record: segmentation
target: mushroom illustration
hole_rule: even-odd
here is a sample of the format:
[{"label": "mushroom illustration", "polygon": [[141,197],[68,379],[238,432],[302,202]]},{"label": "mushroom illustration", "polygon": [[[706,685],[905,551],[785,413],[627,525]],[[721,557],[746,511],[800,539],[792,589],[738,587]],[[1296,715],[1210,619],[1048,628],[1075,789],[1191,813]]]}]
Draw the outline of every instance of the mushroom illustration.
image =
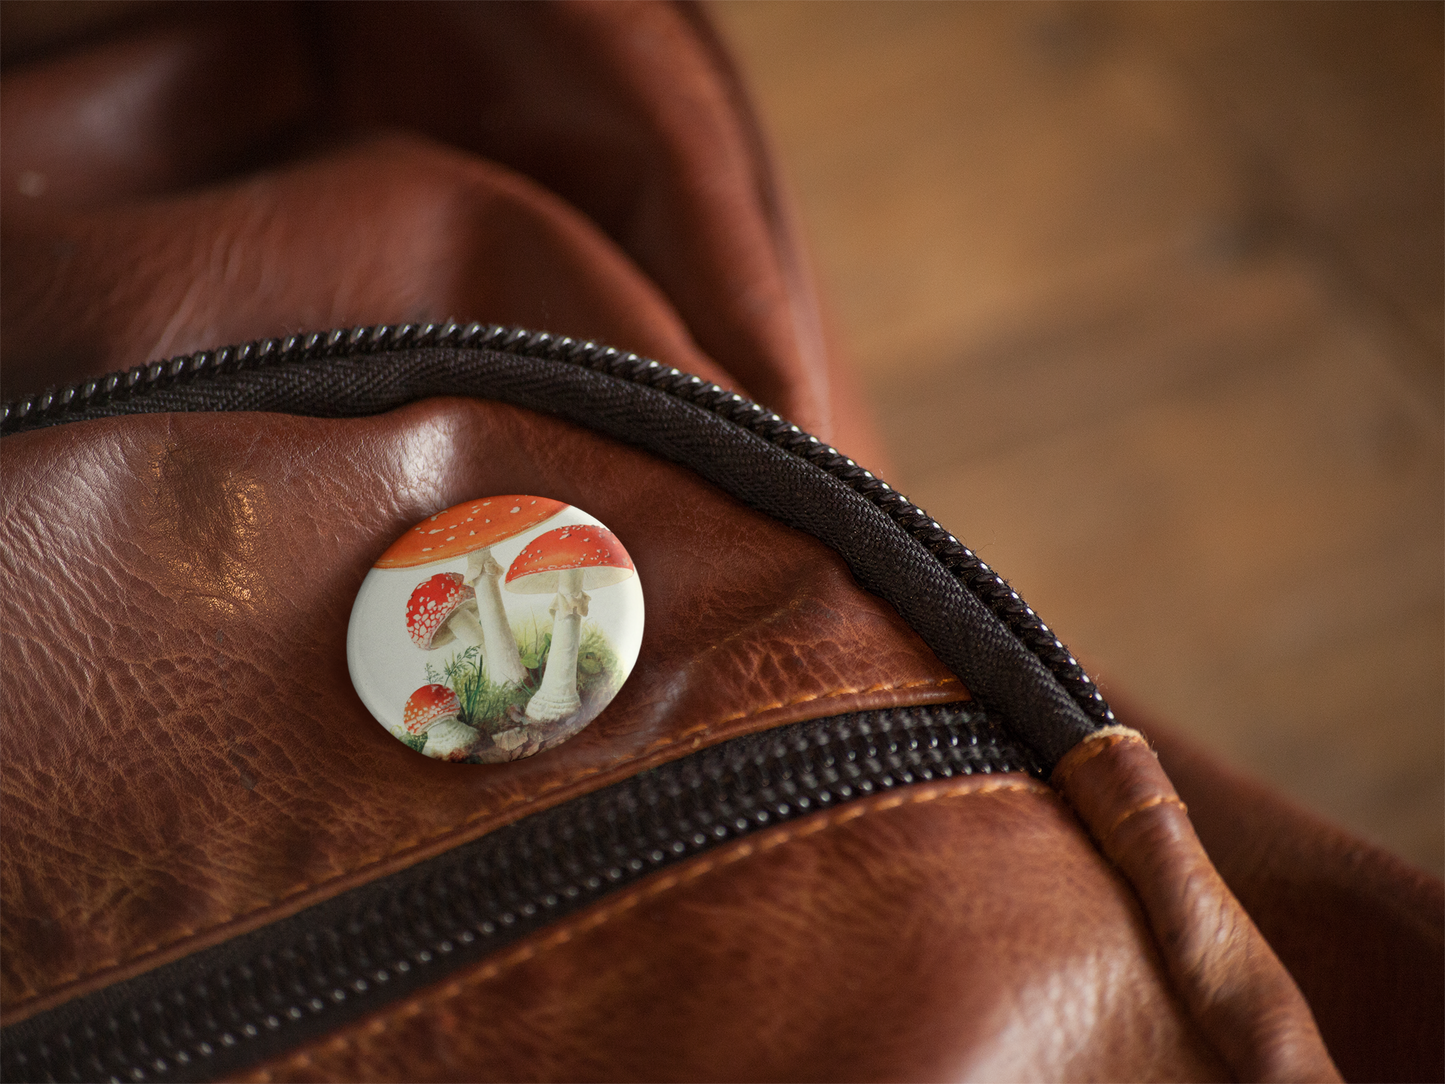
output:
[{"label": "mushroom illustration", "polygon": [[455,640],[480,647],[483,642],[483,631],[477,619],[474,590],[465,584],[460,573],[438,573],[420,584],[413,590],[406,608],[407,631],[416,645],[425,650],[432,650]]},{"label": "mushroom illustration", "polygon": [[480,630],[477,642],[482,645],[486,677],[495,684],[522,683],[527,675],[503,607],[499,581],[504,570],[491,553],[491,548],[543,523],[568,507],[565,503],[547,498],[510,495],[490,497],[463,503],[432,516],[407,531],[376,562],[377,569],[414,567],[467,555],[467,569],[463,579],[474,588],[474,599],[468,609],[474,608]]},{"label": "mushroom illustration", "polygon": [[581,706],[577,688],[577,663],[581,618],[587,614],[590,597],[583,592],[619,583],[634,574],[634,564],[616,536],[599,525],[575,525],[550,530],[533,539],[516,557],[506,575],[506,589],[519,593],[556,593],[551,644],[541,684],[528,703],[524,716],[534,723],[555,723],[578,711]]},{"label": "mushroom illustration", "polygon": [[426,735],[425,749],[429,755],[440,759],[463,760],[480,738],[477,730],[460,722],[458,716],[462,707],[456,695],[447,685],[429,684],[416,689],[407,700],[403,715],[403,727],[412,736]]}]

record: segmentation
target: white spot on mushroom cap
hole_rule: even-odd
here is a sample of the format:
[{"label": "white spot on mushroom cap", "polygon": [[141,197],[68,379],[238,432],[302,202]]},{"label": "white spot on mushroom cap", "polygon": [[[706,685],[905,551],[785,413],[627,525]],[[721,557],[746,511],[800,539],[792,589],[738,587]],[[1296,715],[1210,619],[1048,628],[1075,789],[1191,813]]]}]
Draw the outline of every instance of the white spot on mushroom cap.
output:
[{"label": "white spot on mushroom cap", "polygon": [[458,573],[439,573],[415,587],[407,603],[407,631],[417,645],[425,649],[431,647],[431,642],[442,622],[450,618],[454,611],[475,594]]}]

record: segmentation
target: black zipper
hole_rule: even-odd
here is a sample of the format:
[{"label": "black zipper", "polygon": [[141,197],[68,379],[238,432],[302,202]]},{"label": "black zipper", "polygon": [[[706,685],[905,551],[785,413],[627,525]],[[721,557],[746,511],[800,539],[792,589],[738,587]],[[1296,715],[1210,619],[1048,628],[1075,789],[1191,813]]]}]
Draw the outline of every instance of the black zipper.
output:
[{"label": "black zipper", "polygon": [[502,327],[449,324],[340,330],[200,352],[0,405],[0,435],[123,414],[175,411],[255,410],[324,416],[371,415],[430,395],[459,394],[489,397],[561,416],[689,467],[739,500],[818,537],[841,554],[861,584],[890,601],[976,698],[969,704],[835,717],[729,742],[518,822],[456,850],[252,932],[8,1027],[0,1038],[0,1068],[7,1079],[175,1079],[214,1076],[264,1059],[385,1004],[653,870],[774,823],[900,784],[978,771],[1024,771],[1042,777],[1083,735],[1113,720],[1108,705],[1068,651],[1003,579],[921,510],[873,474],[765,408],[690,374],[595,343]]},{"label": "black zipper", "polygon": [[[696,376],[628,352],[589,341],[504,326],[448,323],[339,329],[263,340],[174,358],[45,391],[0,405],[0,436],[71,421],[155,410],[261,409],[322,415],[376,412],[425,395],[469,392],[520,401],[527,397],[484,388],[421,387],[388,396],[372,393],[371,408],[334,409],[326,388],[302,407],[289,389],[256,390],[223,400],[210,393],[246,374],[275,374],[312,363],[441,350],[476,351],[559,363],[648,389],[708,412],[808,464],[867,501],[923,549],[978,601],[1046,671],[1074,706],[1075,719],[1056,705],[1034,703],[1053,725],[1030,727],[1026,717],[1040,712],[1005,711],[1050,765],[1086,733],[1115,720],[1100,691],[1061,641],[999,574],[915,504],[851,459],[762,406]],[[918,628],[923,637],[979,698],[990,700],[989,681],[959,672],[943,645]],[[745,502],[761,508],[753,496],[701,471]],[[909,617],[897,598],[859,574],[865,586],[885,596]],[[648,446],[699,470],[697,464],[655,443]],[[612,426],[611,434],[641,444],[626,426]],[[1014,707],[1005,689],[992,696],[1000,708]],[[820,536],[813,524],[792,523]],[[550,409],[534,399],[525,404]]]},{"label": "black zipper", "polygon": [[994,717],[972,702],[939,706],[856,713],[789,726],[720,744],[515,823],[459,848],[253,932],[5,1028],[0,1056],[4,1079],[15,1081],[161,1081],[212,1078],[270,1058],[433,982],[649,874],[761,830],[899,786],[972,774],[1015,772],[1043,775],[1036,758]]}]

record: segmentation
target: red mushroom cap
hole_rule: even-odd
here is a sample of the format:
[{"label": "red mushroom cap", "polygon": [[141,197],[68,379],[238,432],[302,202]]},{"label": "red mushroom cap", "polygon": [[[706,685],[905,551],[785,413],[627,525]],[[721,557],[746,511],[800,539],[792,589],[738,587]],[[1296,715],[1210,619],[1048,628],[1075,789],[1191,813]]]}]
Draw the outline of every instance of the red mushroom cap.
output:
[{"label": "red mushroom cap", "polygon": [[520,552],[509,568],[505,580],[508,590],[520,593],[544,593],[556,591],[560,572],[567,570],[584,569],[582,588],[588,590],[621,582],[634,573],[633,562],[615,535],[604,527],[593,525],[573,525],[548,531],[534,539]]},{"label": "red mushroom cap", "polygon": [[429,684],[419,688],[411,694],[406,703],[403,716],[403,726],[411,736],[423,734],[434,725],[449,717],[455,718],[461,710],[459,699],[451,689],[441,684]]},{"label": "red mushroom cap", "polygon": [[521,495],[503,495],[465,502],[431,516],[409,529],[389,547],[376,563],[377,568],[412,567],[449,559],[502,542],[536,526],[568,507],[564,502],[546,498]]},{"label": "red mushroom cap", "polygon": [[475,597],[475,590],[464,583],[462,575],[458,573],[438,573],[417,586],[412,593],[407,604],[407,630],[414,642],[423,649],[430,649],[452,640],[449,630],[440,640],[433,641],[446,621],[464,604]]}]

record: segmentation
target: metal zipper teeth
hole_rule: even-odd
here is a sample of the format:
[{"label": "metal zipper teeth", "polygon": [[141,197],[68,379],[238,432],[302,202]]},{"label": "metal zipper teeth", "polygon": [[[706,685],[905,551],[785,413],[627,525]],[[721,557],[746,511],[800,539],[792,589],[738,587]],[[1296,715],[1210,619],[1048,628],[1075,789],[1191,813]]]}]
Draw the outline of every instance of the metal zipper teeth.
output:
[{"label": "metal zipper teeth", "polygon": [[792,726],[722,744],[525,820],[392,878],[278,923],[286,933],[244,935],[222,963],[184,962],[184,976],[172,984],[150,978],[140,996],[128,991],[139,979],[91,996],[97,1010],[67,1013],[59,1022],[38,1018],[7,1029],[1,1055],[5,1079],[156,1081],[218,1075],[263,1060],[369,1012],[649,873],[763,829],[900,785],[978,773],[1042,772],[1032,754],[977,704],[965,704],[856,713]]},{"label": "metal zipper teeth", "polygon": [[463,326],[451,321],[443,324],[382,325],[301,334],[180,356],[58,388],[0,405],[0,435],[51,424],[111,402],[124,401],[179,382],[198,382],[226,373],[274,367],[325,358],[347,358],[384,351],[430,347],[478,348],[573,364],[656,389],[710,411],[818,467],[869,500],[938,559],[970,591],[1034,654],[1088,716],[1104,726],[1114,721],[1114,715],[1098,688],[1056,635],[1001,576],[924,511],[854,461],[759,404],[681,370],[588,340],[476,322]]}]

